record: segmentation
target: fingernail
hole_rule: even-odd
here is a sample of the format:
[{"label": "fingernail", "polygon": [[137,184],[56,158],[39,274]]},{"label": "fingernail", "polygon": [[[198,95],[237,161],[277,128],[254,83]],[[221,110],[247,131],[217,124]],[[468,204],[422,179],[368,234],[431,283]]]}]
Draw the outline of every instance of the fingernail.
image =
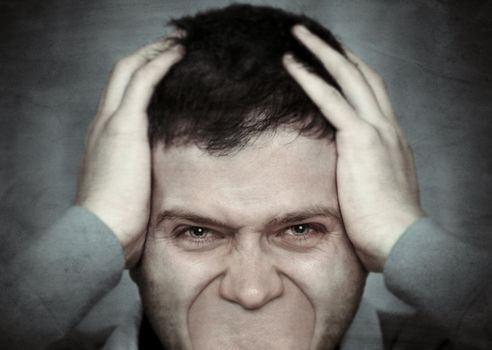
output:
[{"label": "fingernail", "polygon": [[294,58],[292,54],[290,53],[286,53],[284,56],[284,60],[289,62],[293,62],[294,60]]},{"label": "fingernail", "polygon": [[310,34],[310,32],[305,26],[297,24],[297,25],[294,26],[294,31],[297,35],[298,34],[302,36],[305,36]]},{"label": "fingernail", "polygon": [[291,53],[285,53],[283,57],[284,62],[288,64],[293,64],[297,63],[297,62],[293,54]]}]

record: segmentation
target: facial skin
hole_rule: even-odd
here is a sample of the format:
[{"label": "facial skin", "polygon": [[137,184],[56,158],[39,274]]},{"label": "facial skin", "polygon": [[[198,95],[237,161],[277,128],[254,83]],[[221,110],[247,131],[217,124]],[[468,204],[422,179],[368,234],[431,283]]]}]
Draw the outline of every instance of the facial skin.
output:
[{"label": "facial skin", "polygon": [[136,274],[146,314],[162,343],[172,349],[218,350],[233,349],[312,349],[331,349],[336,346],[356,311],[364,285],[366,273],[356,256],[340,220],[335,179],[336,150],[333,142],[301,136],[291,131],[279,131],[274,134],[264,134],[241,150],[226,156],[211,155],[193,145],[164,147],[159,145],[153,149],[153,182],[151,223],[141,263]]}]

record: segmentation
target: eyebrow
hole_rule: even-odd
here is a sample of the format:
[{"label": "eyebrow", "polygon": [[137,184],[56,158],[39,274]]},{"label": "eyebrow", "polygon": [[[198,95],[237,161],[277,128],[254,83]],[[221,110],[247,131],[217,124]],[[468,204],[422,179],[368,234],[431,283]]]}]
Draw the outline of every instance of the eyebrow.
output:
[{"label": "eyebrow", "polygon": [[[329,217],[341,223],[342,221],[341,216],[338,210],[332,208],[320,206],[312,206],[288,213],[275,216],[267,222],[266,227],[271,226],[279,226],[293,224],[317,217]],[[177,209],[165,210],[159,214],[156,222],[156,226],[159,226],[163,221],[184,220],[190,221],[199,225],[231,228],[231,225],[218,219],[200,215],[188,210],[180,208],[175,208]]]},{"label": "eyebrow", "polygon": [[227,227],[231,226],[226,223],[216,219],[204,216],[198,215],[190,211],[184,209],[176,208],[178,209],[166,210],[159,214],[156,222],[156,226],[160,225],[163,221],[184,220],[191,221],[197,224],[208,226],[216,226]]},{"label": "eyebrow", "polygon": [[276,216],[270,220],[267,224],[269,226],[278,226],[298,223],[315,217],[329,217],[338,221],[341,222],[341,216],[338,211],[332,208],[326,207],[316,206],[305,208],[297,211]]}]

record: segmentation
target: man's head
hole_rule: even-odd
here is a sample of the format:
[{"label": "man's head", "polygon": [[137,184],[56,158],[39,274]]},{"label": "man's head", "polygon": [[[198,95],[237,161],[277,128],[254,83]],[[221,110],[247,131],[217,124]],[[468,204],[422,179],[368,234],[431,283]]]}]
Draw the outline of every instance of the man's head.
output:
[{"label": "man's head", "polygon": [[185,143],[193,143],[214,153],[228,153],[243,146],[251,139],[263,132],[281,127],[290,126],[296,131],[306,135],[325,137],[333,134],[333,129],[315,105],[282,66],[282,56],[287,52],[291,52],[302,62],[332,85],[338,86],[318,59],[301,45],[291,34],[291,27],[298,22],[304,24],[337,50],[342,50],[340,45],[329,31],[307,17],[288,13],[278,9],[246,5],[234,5],[226,8],[207,12],[191,17],[185,17],[172,21],[173,25],[186,33],[185,37],[177,40],[186,47],[186,56],[174,66],[158,86],[149,107],[150,127],[150,137],[153,142],[162,141],[167,145]]},{"label": "man's head", "polygon": [[329,32],[307,18],[268,8],[245,6],[232,6],[227,8],[173,21],[175,26],[186,31],[183,41],[188,54],[175,66],[158,86],[149,110],[151,139],[153,143],[153,185],[151,222],[142,261],[138,268],[137,277],[146,315],[162,343],[173,349],[328,349],[335,346],[351,321],[359,302],[365,278],[365,274],[345,233],[339,211],[335,177],[336,151],[331,127],[313,104],[282,67],[281,56],[289,50],[330,83],[334,82],[318,61],[290,36],[290,28],[296,23],[303,23],[339,50],[339,45]]}]

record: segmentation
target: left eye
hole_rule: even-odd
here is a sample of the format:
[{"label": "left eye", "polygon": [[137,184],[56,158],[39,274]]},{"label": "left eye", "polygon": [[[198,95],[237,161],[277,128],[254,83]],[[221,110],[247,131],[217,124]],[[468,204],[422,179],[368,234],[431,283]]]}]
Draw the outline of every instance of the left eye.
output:
[{"label": "left eye", "polygon": [[310,225],[306,224],[299,224],[289,227],[287,230],[288,233],[298,237],[300,237],[304,236],[308,234],[312,231],[312,227]]},{"label": "left eye", "polygon": [[207,230],[202,227],[190,227],[187,231],[190,236],[195,239],[202,239],[207,236],[208,232],[209,234],[208,230]]},{"label": "left eye", "polygon": [[306,248],[317,245],[322,237],[328,232],[325,226],[320,224],[302,223],[303,224],[298,224],[287,227],[276,235],[278,237],[279,241],[289,246],[291,245],[296,246],[301,246]]}]

